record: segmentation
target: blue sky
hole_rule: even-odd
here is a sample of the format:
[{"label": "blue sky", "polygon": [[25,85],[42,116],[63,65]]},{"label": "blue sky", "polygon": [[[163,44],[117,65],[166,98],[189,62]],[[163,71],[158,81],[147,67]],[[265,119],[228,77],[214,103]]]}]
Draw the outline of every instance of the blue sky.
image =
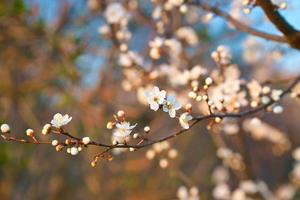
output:
[{"label": "blue sky", "polygon": [[[85,85],[92,85],[99,77],[99,70],[105,62],[105,58],[90,54],[84,54],[77,60],[77,64],[80,68],[87,69],[88,72],[85,81]],[[267,46],[272,46],[272,48],[287,49],[288,52],[279,63],[280,69],[286,72],[300,72],[300,58],[298,50],[291,50],[287,45],[277,44],[263,40],[259,40]],[[63,1],[59,0],[25,0],[30,5],[32,2],[40,4],[41,18],[51,25],[56,19],[57,12],[59,11],[59,4]],[[89,35],[90,45],[103,45],[103,42],[97,32],[97,28],[103,23],[100,18],[94,21],[91,21],[83,27],[77,27],[76,31],[78,35]],[[281,11],[281,12],[287,20],[297,28],[300,29],[300,1],[291,1],[287,1],[289,9]],[[254,27],[258,29],[266,32],[280,35],[280,32],[270,23],[266,20],[261,20],[265,17],[260,9],[256,7],[248,17],[255,21],[261,21]],[[226,22],[219,17],[214,19],[208,27],[210,34],[217,35],[224,30],[224,27],[227,27]],[[75,5],[76,14],[84,15],[88,11],[85,5],[86,0],[65,0],[65,1]],[[239,40],[237,44],[231,41],[227,42],[230,44],[234,43],[234,46],[231,45],[232,48],[237,48],[239,52],[242,47],[242,40]],[[132,46],[138,48],[138,44],[141,38],[134,38]],[[141,29],[139,35],[145,35],[145,30]],[[225,41],[220,41],[220,45],[226,43]]]}]

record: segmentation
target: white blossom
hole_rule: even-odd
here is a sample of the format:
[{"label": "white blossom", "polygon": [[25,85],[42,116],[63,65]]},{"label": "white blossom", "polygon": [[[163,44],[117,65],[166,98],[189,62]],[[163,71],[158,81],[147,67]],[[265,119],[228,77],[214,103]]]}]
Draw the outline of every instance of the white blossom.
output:
[{"label": "white blossom", "polygon": [[286,184],[281,186],[280,186],[276,192],[278,198],[284,200],[291,200],[293,199],[296,192],[296,188],[292,185],[290,184]]},{"label": "white blossom", "polygon": [[167,168],[169,164],[168,160],[166,158],[162,158],[159,162],[160,167],[163,169]]},{"label": "white blossom", "polygon": [[296,161],[300,161],[300,147],[298,147],[293,151],[292,155],[293,157]]},{"label": "white blossom", "polygon": [[212,175],[212,178],[215,183],[220,183],[224,182],[223,183],[229,180],[229,174],[228,170],[224,167],[223,166],[219,166],[215,168]]},{"label": "white blossom", "polygon": [[232,194],[231,198],[233,199],[231,200],[247,200],[247,197],[244,191],[240,189],[236,189]]},{"label": "white blossom", "polygon": [[169,158],[173,159],[177,157],[178,153],[179,152],[175,149],[170,149],[168,152],[168,154]]},{"label": "white blossom", "polygon": [[170,117],[173,118],[176,116],[176,110],[179,110],[181,108],[181,104],[177,101],[176,97],[172,95],[169,95],[165,101],[163,105],[163,110],[164,112],[168,112]]},{"label": "white blossom", "polygon": [[219,184],[214,188],[213,193],[213,197],[216,199],[221,200],[225,200],[229,199],[230,195],[230,190],[228,185],[224,183],[220,183],[222,184]]},{"label": "white blossom", "polygon": [[151,160],[155,157],[156,153],[153,149],[149,149],[146,153],[146,158],[150,160]]},{"label": "white blossom", "polygon": [[198,39],[197,35],[194,30],[193,28],[189,27],[182,27],[178,29],[175,34],[177,38],[185,40],[189,45],[193,46],[197,45],[198,41]]},{"label": "white blossom", "polygon": [[117,127],[113,132],[113,141],[115,141],[119,143],[126,143],[124,142],[128,141],[130,135],[132,131],[136,126],[137,124],[131,126],[129,122],[120,122],[122,123],[117,123],[116,126]]},{"label": "white blossom", "polygon": [[72,147],[70,150],[70,154],[73,155],[77,155],[78,153],[79,152],[77,147]]},{"label": "white blossom", "polygon": [[181,114],[179,118],[180,125],[185,129],[189,129],[189,120],[190,122],[193,118],[188,112],[184,112],[186,113]]},{"label": "white blossom", "polygon": [[283,107],[279,105],[278,105],[273,108],[273,112],[276,114],[279,114],[283,112]]},{"label": "white blossom", "polygon": [[121,20],[125,18],[126,20],[127,13],[125,9],[122,5],[123,4],[117,3],[112,3],[110,4],[109,4],[105,11],[104,15],[108,22],[112,24],[120,23]]},{"label": "white blossom", "polygon": [[52,125],[57,128],[61,128],[63,126],[67,125],[72,119],[72,118],[71,116],[70,118],[68,114],[63,115],[59,113],[58,113],[56,114],[55,114],[51,122]]},{"label": "white blossom", "polygon": [[240,182],[240,187],[243,191],[247,193],[252,194],[256,193],[258,190],[257,185],[251,180],[245,180]]},{"label": "white blossom", "polygon": [[158,87],[155,86],[151,91],[146,92],[146,95],[148,104],[150,104],[150,109],[155,110],[153,111],[157,111],[159,109],[159,105],[163,104],[166,96],[166,91],[162,90],[160,91]]}]

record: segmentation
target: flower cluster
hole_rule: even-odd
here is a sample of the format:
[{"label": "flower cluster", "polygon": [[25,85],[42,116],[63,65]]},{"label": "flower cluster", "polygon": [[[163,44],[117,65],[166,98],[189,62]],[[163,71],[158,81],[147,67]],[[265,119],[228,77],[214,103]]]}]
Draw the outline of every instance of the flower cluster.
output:
[{"label": "flower cluster", "polygon": [[170,159],[174,159],[177,157],[178,153],[176,149],[172,148],[170,148],[170,146],[169,142],[165,141],[163,142],[157,143],[153,145],[151,149],[147,150],[146,154],[146,158],[150,160],[152,160],[156,157],[159,156],[159,166],[163,169],[167,168],[169,166],[169,162],[168,158]]},{"label": "flower cluster", "polygon": [[217,155],[219,158],[223,160],[223,162],[224,166],[229,167],[235,170],[239,171],[243,171],[245,168],[245,166],[242,155],[240,153],[234,152],[230,149],[226,147],[220,147],[217,151]]},{"label": "flower cluster", "polygon": [[112,136],[112,142],[114,145],[121,144],[126,144],[131,138],[131,134],[133,130],[137,125],[138,124],[130,125],[130,123],[126,121],[125,114],[125,112],[121,110],[117,112],[117,115],[114,115],[115,122],[108,122],[107,124],[107,128],[109,129],[113,129]]},{"label": "flower cluster", "polygon": [[214,50],[211,54],[211,58],[212,57],[214,61],[222,66],[226,66],[230,64],[231,62],[232,56],[229,48],[225,46],[219,46],[215,52]]},{"label": "flower cluster", "polygon": [[278,129],[264,122],[257,118],[251,118],[253,119],[248,119],[243,122],[243,128],[248,132],[250,132],[252,137],[257,140],[263,140],[263,139],[271,142],[274,146],[273,150],[275,154],[281,154],[289,150],[291,145],[290,142],[284,133]]},{"label": "flower cluster", "polygon": [[162,106],[164,112],[168,112],[170,117],[173,118],[176,116],[176,111],[180,109],[182,107],[180,103],[178,101],[175,96],[171,95],[166,96],[166,91],[162,90],[155,86],[152,90],[148,91],[147,92],[146,94],[148,103],[149,103],[151,109],[155,111],[156,111]]},{"label": "flower cluster", "polygon": [[[35,131],[32,129],[27,129],[26,132],[26,136],[27,136],[32,139],[32,143],[39,144],[45,143],[48,144],[48,143],[55,147],[56,151],[60,151],[66,148],[66,152],[72,155],[76,155],[85,147],[90,144],[91,140],[89,137],[78,138],[76,137],[71,136],[69,133],[65,132],[64,128],[72,119],[73,118],[68,115],[63,115],[59,113],[58,113],[53,116],[53,118],[50,125],[49,123],[45,124],[41,132],[41,135],[48,136],[46,135],[53,134],[58,135],[65,136],[68,138],[63,141],[59,139],[53,139],[52,141],[48,142],[44,142],[40,141],[37,139]],[[5,124],[1,125],[1,133],[6,134],[10,133],[10,129],[9,125]],[[6,135],[2,135],[3,138],[6,139],[18,141],[23,142],[30,142],[30,141],[14,138],[16,137]]]},{"label": "flower cluster", "polygon": [[214,183],[216,184],[212,192],[214,199],[221,200],[244,200],[251,199],[252,196],[258,195],[268,199],[269,197],[276,198],[271,193],[271,192],[267,187],[266,183],[262,182],[264,181],[259,181],[255,182],[251,180],[244,180],[240,181],[238,187],[237,187],[233,190],[232,191],[229,185],[230,176],[228,171],[227,168],[221,167],[223,166],[219,166],[214,169],[212,176]]},{"label": "flower cluster", "polygon": [[[167,95],[166,91],[162,90],[161,90],[156,86],[146,92],[147,101],[150,106],[150,109],[157,111],[161,107],[163,111],[168,113],[171,118],[175,118],[177,110],[181,109],[182,107],[181,103],[178,101],[174,95]],[[191,109],[191,105],[187,103],[187,106],[185,106],[187,112],[182,113],[179,117],[179,122],[182,128],[187,129],[189,129],[189,123],[193,118],[190,113]]]}]

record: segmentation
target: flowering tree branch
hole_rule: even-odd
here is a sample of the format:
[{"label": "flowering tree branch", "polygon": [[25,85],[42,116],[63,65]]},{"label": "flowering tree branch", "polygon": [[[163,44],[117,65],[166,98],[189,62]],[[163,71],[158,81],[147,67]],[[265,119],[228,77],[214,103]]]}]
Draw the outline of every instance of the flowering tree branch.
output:
[{"label": "flowering tree branch", "polygon": [[298,49],[300,49],[300,31],[295,28],[288,22],[286,20],[283,16],[279,13],[277,5],[273,4],[271,0],[256,0],[256,4],[261,7],[268,18],[276,27],[280,32],[282,32],[287,40],[291,47]]},{"label": "flowering tree branch", "polygon": [[232,24],[237,30],[265,39],[281,43],[288,43],[287,39],[285,37],[272,34],[261,31],[251,27],[241,22],[233,17],[229,14],[215,6],[210,6],[212,5],[207,4],[200,0],[196,1],[197,2],[193,1],[188,4],[198,6],[204,10],[212,13],[218,16],[223,18]]},{"label": "flowering tree branch", "polygon": [[[79,151],[81,151],[82,147],[95,146],[103,147],[106,149],[95,156],[91,164],[94,167],[99,159],[100,158],[104,158],[111,159],[112,157],[110,151],[115,148],[130,149],[134,150],[139,149],[158,143],[174,138],[186,132],[197,124],[202,121],[213,119],[219,119],[219,121],[225,118],[240,118],[248,116],[266,110],[270,106],[275,103],[286,95],[291,92],[294,87],[300,82],[300,76],[298,76],[279,96],[279,100],[271,100],[267,103],[252,109],[236,113],[220,113],[198,116],[191,119],[192,122],[187,129],[185,128],[179,130],[167,136],[157,140],[151,140],[146,137],[137,136],[138,142],[134,143],[123,143],[107,144],[95,141],[91,141],[89,137],[80,138],[73,135],[67,132],[61,127],[64,123],[68,123],[71,118],[63,118],[62,124],[55,124],[60,122],[55,122],[56,115],[51,123],[55,125],[52,127],[47,123],[43,129],[42,134],[46,135],[50,133],[61,135],[67,138],[64,142],[58,142],[57,140],[49,141],[40,141],[36,139],[34,133],[30,128],[26,132],[27,136],[31,139],[21,139],[11,136],[4,134],[10,132],[10,128],[1,127],[2,132],[1,136],[4,140],[9,141],[24,143],[38,144],[44,144],[56,146],[57,151],[61,150],[65,147],[80,146]],[[70,147],[70,154],[78,154],[78,148],[74,149]],[[118,116],[122,118],[125,114],[118,114]],[[149,130],[144,131],[148,132]]]}]

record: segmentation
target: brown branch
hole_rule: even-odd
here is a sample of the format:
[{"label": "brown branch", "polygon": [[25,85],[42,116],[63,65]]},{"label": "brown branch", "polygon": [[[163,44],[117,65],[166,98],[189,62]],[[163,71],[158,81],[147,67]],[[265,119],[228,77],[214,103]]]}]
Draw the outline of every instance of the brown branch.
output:
[{"label": "brown branch", "polygon": [[[266,110],[270,106],[277,102],[272,99],[268,104],[264,104],[255,108],[237,113],[229,113],[213,114],[194,117],[189,129],[181,129],[175,132],[168,136],[162,138],[158,140],[146,140],[142,143],[132,144],[119,144],[115,145],[102,143],[93,141],[84,146],[97,146],[106,148],[107,149],[103,152],[107,152],[115,148],[130,148],[139,149],[161,142],[174,138],[186,132],[193,127],[199,122],[211,119],[219,118],[223,119],[224,118],[241,118],[252,115],[259,112]],[[21,139],[16,138],[11,136],[1,135],[4,140],[24,143],[39,144],[51,144],[51,142],[44,142],[36,141]],[[300,81],[300,74],[288,87],[280,96],[280,99],[292,91],[292,90]],[[69,138],[74,139],[81,145],[81,139],[63,131],[61,128],[59,133]],[[58,132],[53,132],[56,133]]]},{"label": "brown branch", "polygon": [[241,22],[233,17],[229,14],[223,11],[217,7],[204,3],[202,1],[199,1],[195,2],[191,2],[188,4],[198,6],[202,9],[206,11],[210,12],[218,16],[223,18],[232,24],[237,30],[265,39],[281,43],[288,43],[287,39],[285,37],[272,34],[261,31],[251,27]]},{"label": "brown branch", "polygon": [[[234,113],[214,114],[206,115],[202,116],[194,117],[192,124],[190,125],[190,129],[194,126],[199,122],[204,120],[213,119],[218,117],[223,119],[224,118],[240,118],[248,116],[257,113],[266,109],[270,106],[274,104],[276,101],[272,100],[267,104],[265,104],[253,109],[252,109],[238,113]],[[180,135],[183,133],[187,132],[189,129],[179,129],[181,130],[177,131],[170,135],[155,141],[149,141],[145,143],[138,145],[129,145],[127,144],[114,146],[110,145],[106,145],[106,147],[121,148],[133,148],[138,149],[149,146],[153,144],[165,141]],[[300,74],[298,77],[294,79],[294,80],[284,92],[280,95],[280,99],[292,91],[292,90],[300,81]],[[94,141],[92,145],[103,146],[103,144],[95,142]]]},{"label": "brown branch", "polygon": [[299,30],[295,29],[289,22],[287,22],[285,18],[279,13],[277,5],[273,4],[271,0],[256,0],[256,5],[260,6],[261,7],[268,18],[276,27],[281,33],[283,33],[286,38],[287,38],[288,42],[293,48],[300,49],[300,34]]}]

